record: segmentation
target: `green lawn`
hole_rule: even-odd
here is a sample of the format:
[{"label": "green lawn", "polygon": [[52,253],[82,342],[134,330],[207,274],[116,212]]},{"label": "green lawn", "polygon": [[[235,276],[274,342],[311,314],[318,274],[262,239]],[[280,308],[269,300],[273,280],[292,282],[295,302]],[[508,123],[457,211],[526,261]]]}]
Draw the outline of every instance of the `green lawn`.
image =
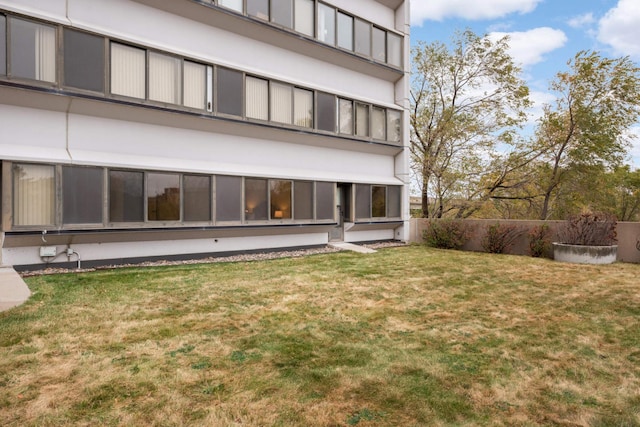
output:
[{"label": "green lawn", "polygon": [[205,426],[470,426],[483,425],[640,426],[640,265],[578,266],[525,257],[446,251],[417,246],[384,249],[371,256],[345,252],[268,261],[125,269],[26,278],[34,295],[25,305],[0,314],[0,426],[112,425]]}]

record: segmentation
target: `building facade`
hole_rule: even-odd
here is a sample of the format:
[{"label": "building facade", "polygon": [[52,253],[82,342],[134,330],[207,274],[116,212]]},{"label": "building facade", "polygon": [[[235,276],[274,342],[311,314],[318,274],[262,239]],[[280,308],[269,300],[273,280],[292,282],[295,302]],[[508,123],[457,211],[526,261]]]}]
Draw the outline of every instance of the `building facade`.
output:
[{"label": "building facade", "polygon": [[108,263],[172,257],[194,257],[233,252],[323,245],[330,241],[409,240],[408,178],[409,0],[0,0],[0,139],[2,225],[2,264],[20,268],[55,263]]}]

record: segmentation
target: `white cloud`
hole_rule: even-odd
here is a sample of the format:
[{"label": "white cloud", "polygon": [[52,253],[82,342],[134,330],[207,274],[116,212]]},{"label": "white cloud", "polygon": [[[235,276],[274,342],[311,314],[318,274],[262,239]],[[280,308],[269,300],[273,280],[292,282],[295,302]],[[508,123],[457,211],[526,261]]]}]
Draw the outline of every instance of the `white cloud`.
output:
[{"label": "white cloud", "polygon": [[640,28],[640,2],[637,0],[619,0],[617,6],[608,11],[604,17],[599,21],[598,40],[613,47],[617,54],[633,56],[640,59],[640,43],[638,43],[638,28]]},{"label": "white cloud", "polygon": [[509,36],[509,51],[515,62],[523,66],[532,65],[543,61],[545,54],[564,46],[568,39],[563,31],[554,29],[547,27],[541,27],[523,32],[495,32],[488,35],[489,38],[494,41],[501,39],[505,36]]},{"label": "white cloud", "polygon": [[581,28],[589,25],[595,22],[595,19],[593,13],[585,13],[587,14],[580,15],[573,18],[568,21],[568,25],[574,28]]},{"label": "white cloud", "polygon": [[523,14],[533,11],[542,0],[414,0],[411,4],[412,25],[421,25],[426,20],[440,21],[446,18],[461,18],[469,20],[474,20],[493,19],[502,17],[512,13],[519,13]]},{"label": "white cloud", "polygon": [[528,123],[531,125],[536,125],[538,120],[542,117],[544,112],[543,109],[544,105],[549,105],[553,103],[556,99],[554,95],[549,92],[537,91],[530,91],[529,97],[533,104],[531,109],[529,111],[529,118]]}]

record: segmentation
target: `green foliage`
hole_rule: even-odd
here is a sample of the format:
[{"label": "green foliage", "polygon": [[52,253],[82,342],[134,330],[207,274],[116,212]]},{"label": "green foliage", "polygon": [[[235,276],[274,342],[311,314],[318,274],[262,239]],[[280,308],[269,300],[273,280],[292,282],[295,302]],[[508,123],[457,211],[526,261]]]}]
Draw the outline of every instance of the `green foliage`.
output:
[{"label": "green foliage", "polygon": [[530,253],[532,257],[550,257],[551,243],[549,240],[549,227],[546,223],[542,225],[533,227],[528,233]]},{"label": "green foliage", "polygon": [[463,220],[443,219],[429,221],[428,228],[423,232],[423,237],[428,246],[443,249],[461,249],[471,236],[470,230],[467,224]]},{"label": "green foliage", "polygon": [[562,243],[577,245],[602,246],[612,245],[616,243],[617,239],[616,229],[617,221],[615,216],[605,213],[584,212],[583,214],[571,216],[559,230],[559,238]]},{"label": "green foliage", "polygon": [[482,240],[482,246],[485,251],[489,253],[506,253],[508,250],[524,232],[521,228],[515,225],[497,223],[487,227],[486,233]]}]

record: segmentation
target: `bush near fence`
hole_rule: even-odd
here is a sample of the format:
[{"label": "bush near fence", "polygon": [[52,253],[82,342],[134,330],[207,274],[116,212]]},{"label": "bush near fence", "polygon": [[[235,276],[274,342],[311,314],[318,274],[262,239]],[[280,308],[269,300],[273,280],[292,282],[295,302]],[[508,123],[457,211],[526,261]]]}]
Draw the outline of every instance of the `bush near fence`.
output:
[{"label": "bush near fence", "polygon": [[[558,230],[563,221],[517,220],[500,220],[492,219],[486,220],[468,219],[463,221],[471,229],[470,237],[462,247],[461,250],[469,251],[486,252],[483,245],[489,227],[499,224],[511,225],[524,231],[504,253],[531,256],[530,241],[530,233],[537,227],[548,226],[548,239],[550,243],[558,240]],[[618,251],[618,261],[634,263],[640,263],[640,222],[617,222]],[[410,243],[424,243],[423,236],[429,225],[429,219],[411,218],[410,223],[411,231]],[[552,257],[551,251],[547,251],[543,256]]]}]

